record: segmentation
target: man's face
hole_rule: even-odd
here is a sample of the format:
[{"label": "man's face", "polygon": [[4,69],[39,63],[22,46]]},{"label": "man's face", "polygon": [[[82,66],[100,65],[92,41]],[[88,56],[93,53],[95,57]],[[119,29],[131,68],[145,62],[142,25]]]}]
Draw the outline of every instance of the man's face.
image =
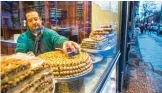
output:
[{"label": "man's face", "polygon": [[35,31],[37,29],[42,27],[42,21],[38,14],[39,13],[32,11],[34,12],[30,12],[26,14],[26,16],[27,24],[31,32]]}]

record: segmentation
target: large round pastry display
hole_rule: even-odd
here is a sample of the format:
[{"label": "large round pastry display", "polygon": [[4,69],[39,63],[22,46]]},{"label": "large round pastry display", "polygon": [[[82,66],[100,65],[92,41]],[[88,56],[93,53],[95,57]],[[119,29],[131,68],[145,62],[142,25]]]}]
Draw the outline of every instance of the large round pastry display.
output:
[{"label": "large round pastry display", "polygon": [[92,70],[93,66],[92,65],[92,61],[89,55],[87,54],[89,53],[81,52],[80,53],[80,54],[70,57],[69,57],[64,53],[61,51],[56,51],[54,52],[49,52],[39,55],[38,57],[43,59],[47,61],[45,62],[48,62],[53,69],[53,74],[55,78],[67,78],[76,77],[84,74],[87,73]]}]

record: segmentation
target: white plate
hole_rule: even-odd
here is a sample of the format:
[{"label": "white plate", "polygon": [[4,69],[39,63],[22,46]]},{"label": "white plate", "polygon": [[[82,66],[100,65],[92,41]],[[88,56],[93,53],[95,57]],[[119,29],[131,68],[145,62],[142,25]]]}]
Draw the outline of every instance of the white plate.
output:
[{"label": "white plate", "polygon": [[104,57],[99,54],[88,54],[90,55],[92,59],[92,63],[97,63],[101,61],[102,61],[103,58]]},{"label": "white plate", "polygon": [[114,45],[106,47],[105,49],[101,50],[89,49],[81,48],[82,51],[92,53],[98,53],[110,50],[112,48],[116,45],[114,43]]}]

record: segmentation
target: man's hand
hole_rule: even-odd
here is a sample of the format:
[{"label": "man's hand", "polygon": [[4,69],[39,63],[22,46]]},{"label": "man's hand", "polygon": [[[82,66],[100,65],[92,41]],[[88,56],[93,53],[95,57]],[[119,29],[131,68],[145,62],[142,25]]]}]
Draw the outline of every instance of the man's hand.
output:
[{"label": "man's hand", "polygon": [[65,53],[74,51],[78,51],[79,49],[79,45],[76,43],[72,41],[67,41],[63,43],[63,49]]}]

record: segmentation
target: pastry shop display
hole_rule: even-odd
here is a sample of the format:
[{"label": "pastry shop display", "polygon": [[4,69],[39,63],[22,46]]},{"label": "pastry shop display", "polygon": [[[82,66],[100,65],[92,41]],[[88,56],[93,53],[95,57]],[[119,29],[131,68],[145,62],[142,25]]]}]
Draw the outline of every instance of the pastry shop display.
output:
[{"label": "pastry shop display", "polygon": [[[32,62],[31,58],[30,60],[26,60],[9,56],[5,56],[7,57],[2,57],[0,64],[1,64],[1,93],[37,93],[34,91],[38,91],[38,88],[39,90],[39,87],[35,87],[41,85],[41,83],[46,82],[47,82],[47,80],[53,79],[52,71],[47,64],[43,62],[44,63],[40,64],[35,62]],[[40,92],[38,93],[45,93],[44,90],[48,91],[51,87],[52,86],[53,88],[53,84],[48,88],[49,85],[43,85],[47,88],[41,91],[44,91],[42,92],[39,91]],[[50,84],[52,83],[49,80]],[[35,58],[34,61],[36,60]]]},{"label": "pastry shop display", "polygon": [[77,77],[82,75],[91,71],[93,67],[91,58],[90,57],[88,54],[89,53],[81,52],[77,55],[73,56],[70,57],[65,54],[64,52],[60,51],[56,51],[54,52],[49,52],[42,54],[41,53],[38,57],[46,61],[46,64],[49,64],[53,70],[54,79],[55,78],[68,78]]}]

